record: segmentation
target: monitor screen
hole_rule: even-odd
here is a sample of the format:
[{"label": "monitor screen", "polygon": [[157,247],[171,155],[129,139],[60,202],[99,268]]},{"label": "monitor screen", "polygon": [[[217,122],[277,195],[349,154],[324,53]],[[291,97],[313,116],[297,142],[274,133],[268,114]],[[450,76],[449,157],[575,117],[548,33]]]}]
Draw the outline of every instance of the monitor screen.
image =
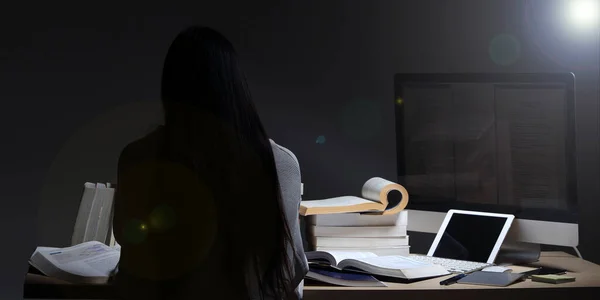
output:
[{"label": "monitor screen", "polygon": [[458,75],[408,75],[396,76],[396,128],[398,180],[411,193],[411,209],[445,212],[450,209],[456,209],[513,214],[519,218],[576,223],[576,189],[573,85],[568,76]]},{"label": "monitor screen", "polygon": [[488,260],[506,222],[506,218],[454,213],[449,221],[437,246],[433,254],[434,257],[480,262],[484,263]]}]

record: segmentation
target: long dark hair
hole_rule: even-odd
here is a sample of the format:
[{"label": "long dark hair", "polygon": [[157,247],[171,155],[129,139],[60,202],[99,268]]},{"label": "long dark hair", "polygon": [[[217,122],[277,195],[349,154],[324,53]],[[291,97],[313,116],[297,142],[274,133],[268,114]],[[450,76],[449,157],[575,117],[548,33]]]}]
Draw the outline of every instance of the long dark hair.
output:
[{"label": "long dark hair", "polygon": [[256,292],[279,299],[285,298],[293,292],[293,287],[289,287],[290,263],[287,251],[292,245],[290,232],[285,216],[271,144],[256,110],[232,44],[218,32],[204,27],[191,27],[179,33],[170,47],[164,63],[161,94],[164,109],[166,141],[164,150],[169,159],[178,161],[190,167],[211,190],[216,208],[218,228],[217,239],[225,250],[222,269],[228,273],[230,286],[244,298]]}]

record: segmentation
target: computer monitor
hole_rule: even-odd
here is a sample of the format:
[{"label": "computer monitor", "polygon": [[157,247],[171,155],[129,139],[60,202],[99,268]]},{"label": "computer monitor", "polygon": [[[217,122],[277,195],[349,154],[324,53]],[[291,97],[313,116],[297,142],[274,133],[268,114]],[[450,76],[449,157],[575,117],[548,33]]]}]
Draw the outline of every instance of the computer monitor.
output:
[{"label": "computer monitor", "polygon": [[453,209],[512,214],[516,217],[506,239],[527,243],[577,247],[578,237],[574,84],[574,74],[395,74],[395,106],[398,182],[408,189],[410,196],[408,229],[412,231],[436,233],[443,221],[446,211]]}]

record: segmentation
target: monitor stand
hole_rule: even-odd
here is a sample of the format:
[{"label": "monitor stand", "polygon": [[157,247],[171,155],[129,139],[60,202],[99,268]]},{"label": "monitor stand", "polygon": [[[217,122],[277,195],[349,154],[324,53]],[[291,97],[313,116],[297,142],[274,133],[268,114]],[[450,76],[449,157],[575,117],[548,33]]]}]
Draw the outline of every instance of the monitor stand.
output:
[{"label": "monitor stand", "polygon": [[541,246],[538,244],[529,243],[513,241],[505,241],[502,245],[500,250],[495,260],[495,264],[528,264],[533,263],[539,261],[541,250]]}]

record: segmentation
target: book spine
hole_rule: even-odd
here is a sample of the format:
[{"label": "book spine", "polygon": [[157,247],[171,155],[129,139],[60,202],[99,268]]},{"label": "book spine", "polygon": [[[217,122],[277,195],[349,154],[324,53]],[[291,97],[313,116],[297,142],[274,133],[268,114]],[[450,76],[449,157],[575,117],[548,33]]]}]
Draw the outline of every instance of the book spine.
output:
[{"label": "book spine", "polygon": [[306,217],[306,221],[308,225],[327,226],[349,227],[378,226],[387,226],[408,225],[408,211],[401,211],[400,213],[388,215],[368,215],[357,213],[328,214],[320,215],[314,215]]},{"label": "book spine", "polygon": [[387,226],[355,227],[321,226],[312,225],[307,228],[308,236],[321,237],[343,237],[347,238],[362,237],[403,237],[407,235],[407,225]]},{"label": "book spine", "polygon": [[408,246],[409,241],[409,237],[407,236],[400,238],[349,238],[327,237],[313,237],[313,244],[317,247],[341,247],[354,248],[377,247],[389,247],[404,246]]},{"label": "book spine", "polygon": [[393,255],[406,256],[410,255],[410,246],[400,246],[398,247],[383,247],[371,248],[367,247],[361,248],[348,248],[326,247],[316,247],[313,251],[322,251],[327,252],[332,251],[355,252],[370,252],[375,254],[379,256],[389,256]]}]

